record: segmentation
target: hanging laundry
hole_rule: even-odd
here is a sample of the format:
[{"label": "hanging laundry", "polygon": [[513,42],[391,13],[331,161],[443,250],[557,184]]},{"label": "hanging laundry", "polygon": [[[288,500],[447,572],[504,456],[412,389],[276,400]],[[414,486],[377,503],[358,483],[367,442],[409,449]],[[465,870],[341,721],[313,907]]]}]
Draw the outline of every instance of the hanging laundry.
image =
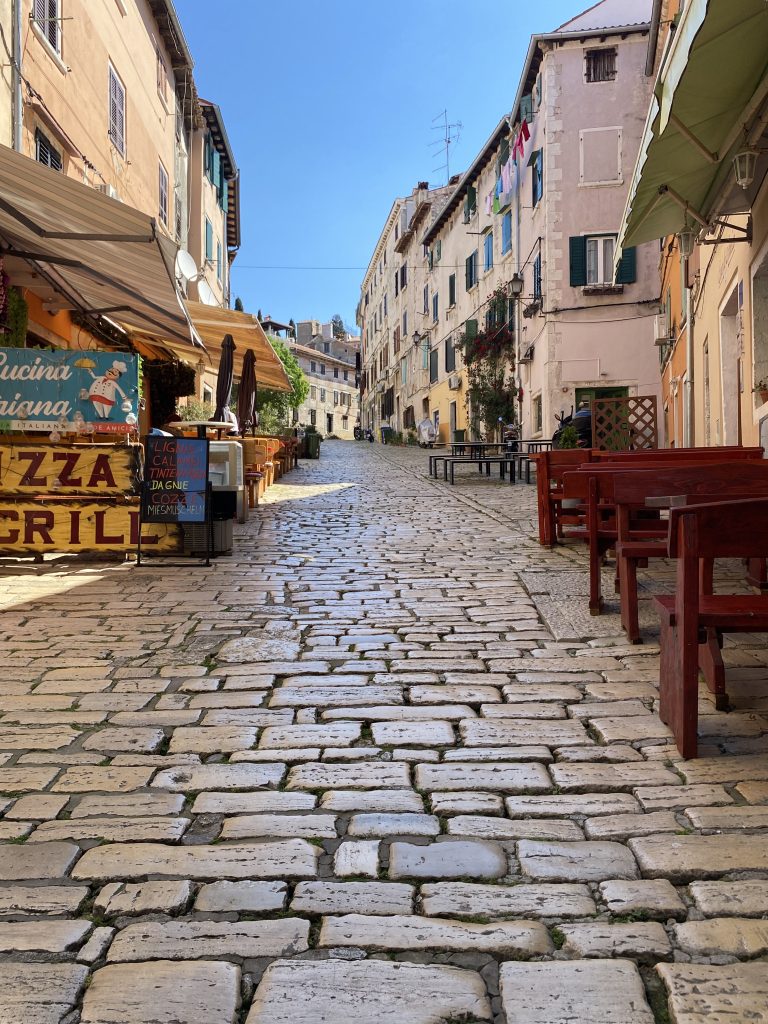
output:
[{"label": "hanging laundry", "polygon": [[492,210],[492,205],[493,193],[489,192],[485,199],[485,211],[487,215],[490,215]]},{"label": "hanging laundry", "polygon": [[520,131],[520,135],[524,141],[528,141],[530,138],[530,132],[528,126],[527,120],[523,119]]},{"label": "hanging laundry", "polygon": [[493,214],[499,214],[501,207],[500,201],[498,195],[495,195],[493,202]]},{"label": "hanging laundry", "polygon": [[510,162],[509,160],[504,165],[501,172],[502,190],[503,193],[508,193],[511,188],[511,171]]},{"label": "hanging laundry", "polygon": [[501,194],[502,190],[502,180],[500,175],[496,182],[495,191],[494,193],[497,198]]}]

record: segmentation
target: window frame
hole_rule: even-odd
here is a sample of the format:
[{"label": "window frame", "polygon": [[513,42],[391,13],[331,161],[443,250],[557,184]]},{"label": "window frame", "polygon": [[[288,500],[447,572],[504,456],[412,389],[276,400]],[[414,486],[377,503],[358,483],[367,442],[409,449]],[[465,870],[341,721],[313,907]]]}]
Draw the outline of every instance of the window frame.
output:
[{"label": "window frame", "polygon": [[168,173],[162,161],[158,160],[158,213],[160,221],[167,230],[169,227],[170,203],[170,181]]},{"label": "window frame", "polygon": [[205,239],[204,238],[205,250],[205,262],[212,264],[214,257],[213,239],[214,241],[213,225],[210,219],[205,215],[204,229]]},{"label": "window frame", "polygon": [[469,291],[476,287],[479,279],[478,270],[478,251],[476,248],[465,260],[465,278],[466,290]]},{"label": "window frame", "polygon": [[493,269],[494,263],[493,240],[493,231],[489,230],[483,237],[484,271],[486,273]]},{"label": "window frame", "polygon": [[[586,84],[597,84],[615,82],[618,74],[618,49],[615,45],[585,48],[584,53],[584,80]],[[598,65],[598,69],[602,72],[607,68],[609,72],[599,77],[594,76],[594,65]],[[602,59],[602,55],[610,55],[613,61]],[[595,59],[600,55],[600,59]]]},{"label": "window frame", "polygon": [[[35,161],[53,170],[59,172],[63,172],[63,160],[62,153],[57,150],[51,143],[47,136],[38,128],[35,132]],[[41,159],[42,146],[45,149],[48,159]]]},{"label": "window frame", "polygon": [[[108,120],[109,124],[108,135],[112,144],[122,158],[126,159],[127,149],[127,93],[124,83],[110,60],[108,66]],[[116,119],[113,115],[113,101],[118,95],[121,99],[121,107],[120,112],[122,119],[121,131],[118,139],[117,134]],[[115,109],[115,116],[118,112],[116,104]],[[113,86],[117,88],[117,92],[113,91]]]},{"label": "window frame", "polygon": [[[502,220],[501,250],[502,256],[508,254],[512,249],[512,218],[511,211],[509,210],[504,213]],[[505,247],[505,234],[507,238],[507,243]]]},{"label": "window frame", "polygon": [[439,319],[439,292],[434,292],[432,296],[432,322],[437,323]]},{"label": "window frame", "polygon": [[62,21],[61,0],[32,0],[31,15],[32,22],[44,42],[59,59],[61,58],[62,44]]},{"label": "window frame", "polygon": [[[596,234],[585,236],[586,264],[586,287],[601,287],[613,285],[613,266],[617,236],[613,234]],[[607,269],[606,267],[606,245],[609,241],[611,251]],[[590,276],[591,264],[594,265],[597,276],[591,281]],[[591,261],[590,254],[591,247],[596,253],[596,260]],[[608,270],[610,276],[605,276]]]},{"label": "window frame", "polygon": [[439,379],[439,348],[434,348],[429,351],[429,383],[432,384],[436,383]]}]

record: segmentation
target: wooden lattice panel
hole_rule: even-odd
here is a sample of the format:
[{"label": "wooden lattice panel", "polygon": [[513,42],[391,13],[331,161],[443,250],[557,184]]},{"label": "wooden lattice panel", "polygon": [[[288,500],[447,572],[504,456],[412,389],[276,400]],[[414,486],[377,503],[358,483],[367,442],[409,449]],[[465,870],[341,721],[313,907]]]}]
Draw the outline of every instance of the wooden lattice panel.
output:
[{"label": "wooden lattice panel", "polygon": [[635,396],[631,397],[595,399],[591,402],[592,424],[592,447],[602,450],[619,451],[649,449],[658,448],[657,396]]}]

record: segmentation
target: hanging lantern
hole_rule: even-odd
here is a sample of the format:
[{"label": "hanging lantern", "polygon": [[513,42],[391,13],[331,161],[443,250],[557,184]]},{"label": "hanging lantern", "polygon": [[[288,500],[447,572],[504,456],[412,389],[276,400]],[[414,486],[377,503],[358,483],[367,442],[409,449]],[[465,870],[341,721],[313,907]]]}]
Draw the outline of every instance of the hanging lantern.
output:
[{"label": "hanging lantern", "polygon": [[750,148],[742,150],[734,156],[733,161],[736,182],[742,189],[746,190],[754,181],[758,154],[756,150]]},{"label": "hanging lantern", "polygon": [[121,412],[128,413],[132,412],[132,404],[129,399],[125,399],[121,405]]}]

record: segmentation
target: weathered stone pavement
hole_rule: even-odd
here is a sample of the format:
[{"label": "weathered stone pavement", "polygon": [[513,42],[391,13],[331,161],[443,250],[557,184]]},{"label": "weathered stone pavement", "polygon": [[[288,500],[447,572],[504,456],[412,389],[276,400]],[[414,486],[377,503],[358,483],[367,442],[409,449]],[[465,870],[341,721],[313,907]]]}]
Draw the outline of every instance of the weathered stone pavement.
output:
[{"label": "weathered stone pavement", "polygon": [[[427,479],[425,452],[348,443],[325,443],[320,463],[305,463],[274,488],[237,539],[236,554],[209,569],[61,562],[3,567],[0,705],[0,1024],[328,1024],[353,1019],[360,1024],[577,1024],[768,1023],[768,651],[761,636],[725,646],[733,711],[719,714],[702,693],[701,758],[683,763],[656,713],[658,655],[652,634],[641,647],[625,645],[616,614],[586,615],[584,550],[543,551],[535,541],[535,489],[482,480],[468,470],[454,488]],[[642,624],[654,628],[647,597],[670,584],[669,568],[644,575]]]}]

